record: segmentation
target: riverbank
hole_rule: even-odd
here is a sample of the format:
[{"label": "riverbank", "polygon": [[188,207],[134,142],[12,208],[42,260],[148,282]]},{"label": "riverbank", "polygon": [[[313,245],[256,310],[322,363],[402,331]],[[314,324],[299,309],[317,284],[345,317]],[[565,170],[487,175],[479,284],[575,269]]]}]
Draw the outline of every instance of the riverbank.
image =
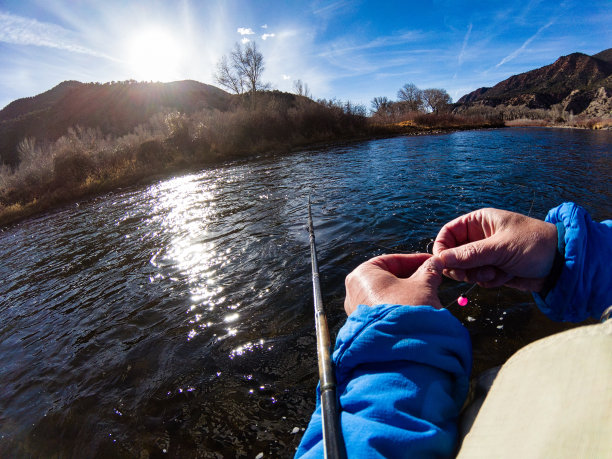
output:
[{"label": "riverbank", "polygon": [[213,112],[201,112],[191,116],[171,112],[126,136],[116,139],[105,138],[95,129],[74,128],[52,145],[44,147],[29,139],[25,139],[20,146],[21,163],[16,170],[0,169],[0,226],[4,226],[59,206],[128,186],[151,182],[160,178],[194,171],[233,160],[265,154],[284,154],[298,150],[342,142],[349,142],[401,135],[431,135],[459,130],[501,127],[501,123],[475,118],[458,117],[448,114],[435,114],[423,115],[414,120],[392,123],[375,123],[361,115],[348,111],[342,106],[307,103],[300,106],[276,107],[276,111],[265,109],[240,109],[229,113]]},{"label": "riverbank", "polygon": [[518,119],[504,122],[507,127],[547,127],[556,128],[575,129],[598,130],[612,130],[612,118],[603,119],[601,118],[596,118],[580,119],[580,118],[572,121],[554,122],[549,120],[533,119]]}]

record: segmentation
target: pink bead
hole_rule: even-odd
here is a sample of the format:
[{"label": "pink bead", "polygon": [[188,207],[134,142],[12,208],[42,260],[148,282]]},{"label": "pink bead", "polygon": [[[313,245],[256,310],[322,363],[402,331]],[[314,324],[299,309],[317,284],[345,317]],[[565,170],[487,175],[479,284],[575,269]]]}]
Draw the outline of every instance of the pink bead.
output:
[{"label": "pink bead", "polygon": [[468,303],[468,299],[465,297],[461,295],[457,300],[457,303],[461,306],[466,306]]}]

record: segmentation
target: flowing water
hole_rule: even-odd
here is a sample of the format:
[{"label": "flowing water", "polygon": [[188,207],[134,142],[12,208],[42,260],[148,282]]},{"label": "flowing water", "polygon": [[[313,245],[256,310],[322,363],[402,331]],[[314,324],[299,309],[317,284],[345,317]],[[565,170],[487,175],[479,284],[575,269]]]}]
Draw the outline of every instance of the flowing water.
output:
[{"label": "flowing water", "polygon": [[[568,199],[583,204],[596,220],[612,216],[612,132],[530,129],[506,129],[368,141],[274,157],[256,158],[116,192],[69,206],[0,230],[0,457],[258,457],[291,457],[313,410],[317,374],[306,209],[308,194],[312,196],[324,298],[333,335],[346,319],[343,312],[344,277],[361,262],[380,253],[425,251],[441,226],[458,215],[483,206],[501,207],[543,219],[548,209]],[[466,308],[450,307],[469,329],[474,343],[475,373],[501,362],[522,345],[567,326],[550,322],[536,310],[529,296],[506,289],[486,290],[476,287]],[[444,305],[469,286],[445,280],[439,292]]]}]

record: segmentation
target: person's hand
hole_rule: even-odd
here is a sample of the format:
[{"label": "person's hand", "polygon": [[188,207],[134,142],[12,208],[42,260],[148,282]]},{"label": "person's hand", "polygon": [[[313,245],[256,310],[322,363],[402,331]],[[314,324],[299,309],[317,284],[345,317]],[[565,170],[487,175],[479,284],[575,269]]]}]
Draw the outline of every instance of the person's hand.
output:
[{"label": "person's hand", "polygon": [[445,266],[444,274],[456,280],[478,284],[488,288],[504,285],[527,291],[540,291],[553,265],[557,243],[557,231],[555,225],[508,211],[488,208],[475,211],[459,217],[445,225],[438,234],[433,247],[434,254],[440,257]]},{"label": "person's hand", "polygon": [[439,259],[429,254],[393,254],[376,257],[360,265],[348,275],[345,282],[346,287],[345,310],[348,316],[361,304],[369,306],[384,304],[419,305],[430,305],[439,309],[442,307],[437,294],[437,289],[441,282],[443,265]]}]

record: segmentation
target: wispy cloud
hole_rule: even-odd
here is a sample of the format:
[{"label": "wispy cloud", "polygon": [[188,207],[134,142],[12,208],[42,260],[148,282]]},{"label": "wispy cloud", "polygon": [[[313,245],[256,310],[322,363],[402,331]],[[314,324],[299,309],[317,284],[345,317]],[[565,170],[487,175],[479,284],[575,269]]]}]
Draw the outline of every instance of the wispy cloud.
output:
[{"label": "wispy cloud", "polygon": [[42,22],[28,18],[0,12],[0,42],[21,45],[25,45],[45,47],[65,50],[71,52],[95,56],[115,60],[114,58],[86,47],[79,44],[73,33],[66,29],[55,24]]},{"label": "wispy cloud", "polygon": [[344,39],[338,40],[336,42],[329,45],[331,49],[323,52],[319,56],[326,57],[335,57],[349,53],[353,53],[356,51],[369,50],[379,48],[384,48],[401,45],[418,41],[424,38],[424,34],[417,32],[406,32],[399,34],[379,37],[364,43],[356,44],[347,44]]},{"label": "wispy cloud", "polygon": [[495,68],[498,68],[508,62],[514,59],[518,56],[529,46],[532,41],[540,35],[540,33],[549,27],[554,23],[554,19],[543,26],[539,28],[537,32],[526,40],[520,47],[502,59],[499,63],[495,65]]},{"label": "wispy cloud", "polygon": [[352,2],[349,0],[340,0],[324,6],[320,8],[313,10],[314,15],[326,15],[331,14],[336,11],[342,8],[349,6]]},{"label": "wispy cloud", "polygon": [[261,37],[263,40],[267,40],[268,38],[272,38],[276,36],[274,33],[266,33],[261,36]]},{"label": "wispy cloud", "polygon": [[249,38],[245,37],[241,39],[242,44],[246,44],[250,42],[251,40]]},{"label": "wispy cloud", "polygon": [[237,29],[237,32],[241,35],[253,35],[256,33],[250,28],[245,28],[241,27]]},{"label": "wispy cloud", "polygon": [[461,50],[458,56],[458,65],[461,66],[464,60],[466,50],[467,46],[471,33],[473,25],[474,24],[470,23],[466,34],[464,38]]},{"label": "wispy cloud", "polygon": [[261,28],[266,29],[269,27],[267,26],[269,25],[265,24],[261,26]]}]

